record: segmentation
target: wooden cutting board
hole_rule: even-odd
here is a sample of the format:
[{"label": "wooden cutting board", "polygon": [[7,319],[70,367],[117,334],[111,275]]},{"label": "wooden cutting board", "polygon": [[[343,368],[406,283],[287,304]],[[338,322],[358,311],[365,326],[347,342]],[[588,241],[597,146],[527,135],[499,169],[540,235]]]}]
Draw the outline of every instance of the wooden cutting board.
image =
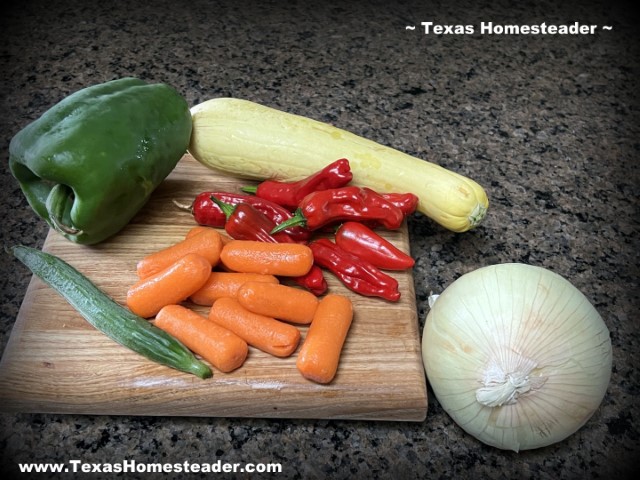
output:
[{"label": "wooden cutting board", "polygon": [[[356,419],[420,421],[425,419],[427,408],[426,382],[421,356],[420,339],[412,274],[408,271],[391,274],[398,279],[402,296],[398,303],[360,296],[349,291],[330,273],[325,273],[331,291],[348,295],[354,303],[355,317],[344,348],[338,373],[331,385],[319,385],[303,378],[295,368],[296,354],[286,359],[276,358],[252,348],[243,367],[229,374],[214,371],[214,377],[205,380],[158,365],[117,344],[91,326],[51,288],[34,276],[30,282],[0,365],[0,410],[7,412],[32,412],[129,415]],[[224,176],[204,167],[187,154],[172,173],[154,193],[151,200],[124,230],[112,239],[97,246],[82,246],[71,243],[52,230],[48,234],[43,249],[59,256],[78,269],[118,302],[124,304],[128,287],[134,283],[136,262],[145,255],[179,241],[195,223],[190,214],[176,208],[172,199],[188,204],[199,193],[206,190],[235,191],[246,182]],[[406,224],[401,230],[384,234],[404,251],[410,250]],[[205,316],[208,309],[190,305]],[[24,268],[16,259],[16,268]],[[301,327],[303,339],[307,328]]]}]

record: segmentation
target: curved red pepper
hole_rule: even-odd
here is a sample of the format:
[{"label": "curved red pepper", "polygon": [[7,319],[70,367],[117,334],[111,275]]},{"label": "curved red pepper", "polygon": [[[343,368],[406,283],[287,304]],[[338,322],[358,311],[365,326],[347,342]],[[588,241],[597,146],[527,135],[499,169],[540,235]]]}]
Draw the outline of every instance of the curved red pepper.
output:
[{"label": "curved red pepper", "polygon": [[311,193],[304,198],[292,218],[279,224],[271,233],[276,233],[291,227],[301,225],[312,231],[333,223],[352,220],[366,222],[376,222],[388,229],[396,229],[400,227],[404,219],[404,215],[398,207],[388,201],[378,193],[367,187],[348,186],[340,188],[318,191]]},{"label": "curved red pepper", "polygon": [[292,279],[299,285],[317,296],[323,295],[328,290],[328,285],[321,268],[319,266],[314,264],[309,272],[303,276],[299,277],[293,277]]},{"label": "curved red pepper", "polygon": [[218,198],[212,195],[210,200],[215,203],[225,215],[226,219],[224,226],[225,231],[234,239],[239,240],[256,240],[264,242],[277,243],[296,243],[284,231],[271,236],[270,232],[274,224],[263,214],[254,207],[246,203],[241,203],[234,205],[220,201]]},{"label": "curved red pepper", "polygon": [[[256,197],[252,195],[231,193],[227,192],[203,192],[198,194],[190,206],[185,206],[177,204],[180,208],[190,211],[195,220],[198,224],[218,228],[223,228],[227,220],[227,218],[223,211],[211,199],[211,195],[224,203],[234,205],[244,203],[250,205],[263,214],[276,225],[293,217],[292,213],[285,208],[270,201]],[[294,227],[284,230],[296,243],[306,243],[310,237],[310,232],[306,229],[302,227]]]},{"label": "curved red pepper", "polygon": [[343,158],[331,163],[323,169],[304,179],[294,182],[282,182],[274,180],[266,180],[254,187],[246,187],[242,190],[249,193],[254,193],[258,197],[270,200],[288,209],[294,210],[298,207],[301,200],[307,195],[315,191],[337,188],[345,186],[351,181],[353,176],[347,159]]},{"label": "curved red pepper", "polygon": [[382,237],[365,225],[357,222],[346,222],[340,226],[336,232],[335,241],[338,246],[362,259],[366,260],[378,268],[389,270],[405,270],[414,266],[415,262],[413,258],[400,250],[387,240]]},{"label": "curved red pepper", "polygon": [[406,216],[413,214],[417,209],[419,201],[418,196],[412,193],[393,193],[383,193],[381,194],[385,199],[399,208],[403,213]]},{"label": "curved red pepper", "polygon": [[346,287],[355,292],[365,296],[373,296],[380,297],[393,302],[398,301],[401,295],[398,289],[398,283],[396,279],[386,274],[367,261],[360,258],[341,248],[329,239],[322,238],[312,241],[309,245],[314,255],[314,262],[318,265],[327,269],[337,276]]}]

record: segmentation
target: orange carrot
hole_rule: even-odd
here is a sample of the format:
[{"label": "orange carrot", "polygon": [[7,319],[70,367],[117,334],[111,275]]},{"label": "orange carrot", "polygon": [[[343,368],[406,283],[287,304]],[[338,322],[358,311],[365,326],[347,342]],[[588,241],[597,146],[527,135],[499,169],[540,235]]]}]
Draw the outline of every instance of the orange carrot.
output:
[{"label": "orange carrot", "polygon": [[242,240],[232,240],[223,247],[220,257],[221,262],[228,268],[233,271],[247,273],[259,273],[295,277],[304,275],[309,272],[313,264],[313,255],[311,249],[306,245],[294,243],[269,243],[260,241]]},{"label": "orange carrot", "polygon": [[215,271],[210,274],[208,279],[200,289],[190,296],[190,300],[197,305],[210,306],[219,298],[224,297],[236,297],[238,291],[242,285],[248,282],[278,284],[279,280],[273,275],[256,274],[252,273],[224,272]]},{"label": "orange carrot", "polygon": [[280,284],[273,284],[254,282],[247,282],[240,287],[237,293],[238,302],[246,309],[255,313],[298,324],[309,324],[313,319],[319,300],[314,294],[309,291],[294,287]]},{"label": "orange carrot", "polygon": [[149,277],[141,279],[130,288],[127,293],[127,305],[132,312],[147,319],[157,314],[163,306],[179,303],[187,298],[201,287],[207,280],[211,272],[211,264],[206,258],[194,253],[189,253],[163,270]]},{"label": "orange carrot", "polygon": [[188,230],[187,235],[186,233],[185,238],[188,238],[193,236],[204,231],[206,231],[211,229],[211,227],[204,226],[200,225],[196,225]]},{"label": "orange carrot", "polygon": [[230,297],[224,297],[216,300],[209,313],[208,319],[230,330],[242,338],[251,346],[277,357],[288,357],[294,352],[300,341],[300,331],[293,325],[279,321],[273,318],[253,313],[247,310],[238,303],[237,299]]},{"label": "orange carrot", "polygon": [[296,364],[298,369],[304,377],[315,382],[325,384],[331,382],[336,374],[343,346],[353,318],[353,308],[352,303],[346,296],[335,294],[329,294],[321,299],[298,356]]},{"label": "orange carrot", "polygon": [[167,305],[160,310],[155,319],[154,325],[175,337],[193,352],[201,356],[219,370],[226,373],[239,368],[244,362],[248,353],[248,346],[246,342],[229,330],[215,323],[210,321],[194,311],[179,305]]},{"label": "orange carrot", "polygon": [[187,238],[171,246],[148,255],[137,263],[137,273],[140,278],[146,278],[166,268],[187,254],[191,253],[195,253],[207,259],[213,267],[218,263],[222,246],[222,241],[219,233],[215,230],[210,228]]},{"label": "orange carrot", "polygon": [[[211,227],[200,225],[198,225],[193,227],[189,230],[185,236],[185,238],[188,238],[204,231],[210,230],[213,228]],[[231,239],[228,235],[218,232],[220,235],[222,242],[223,245],[229,242]]]}]

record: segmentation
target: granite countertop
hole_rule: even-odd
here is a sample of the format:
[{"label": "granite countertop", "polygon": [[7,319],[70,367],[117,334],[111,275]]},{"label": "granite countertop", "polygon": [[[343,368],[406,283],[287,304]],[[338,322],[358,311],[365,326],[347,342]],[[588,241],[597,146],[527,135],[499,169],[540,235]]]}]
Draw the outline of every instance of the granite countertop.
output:
[{"label": "granite countertop", "polygon": [[[516,453],[492,449],[469,436],[448,417],[429,388],[429,410],[425,422],[381,422],[103,416],[1,413],[0,442],[3,468],[14,472],[18,462],[64,462],[74,458],[94,464],[135,459],[139,462],[281,462],[284,478],[530,478],[542,479],[627,478],[639,453],[638,298],[638,111],[637,94],[638,60],[637,26],[625,10],[606,1],[579,8],[563,2],[538,2],[514,7],[512,2],[456,2],[343,2],[310,6],[305,2],[160,1],[127,3],[126,8],[110,2],[34,0],[9,9],[2,17],[2,146],[6,161],[10,137],[64,96],[88,85],[127,75],[174,85],[192,105],[213,97],[230,96],[244,98],[325,121],[467,175],[485,187],[492,205],[484,223],[472,232],[454,235],[418,214],[408,222],[413,254],[417,261],[414,273],[421,327],[428,309],[427,293],[441,291],[463,273],[493,263],[520,262],[546,267],[569,279],[597,308],[611,332],[614,356],[611,383],[600,408],[583,428],[563,442],[543,449]],[[41,246],[48,230],[29,208],[6,165],[0,170],[2,243]],[[31,275],[2,254],[0,350],[4,350]],[[507,24],[589,24],[614,27],[586,35],[498,35],[478,32],[480,22]],[[474,25],[477,32],[458,35],[425,33],[421,23]]]}]

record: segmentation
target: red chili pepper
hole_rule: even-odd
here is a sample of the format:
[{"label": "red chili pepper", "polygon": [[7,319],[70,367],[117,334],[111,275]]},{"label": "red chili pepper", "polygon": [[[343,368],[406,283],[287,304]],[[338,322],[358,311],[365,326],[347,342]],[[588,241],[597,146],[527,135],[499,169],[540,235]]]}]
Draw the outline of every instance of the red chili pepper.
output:
[{"label": "red chili pepper", "polygon": [[396,229],[400,227],[404,219],[404,215],[400,209],[385,199],[378,193],[367,187],[348,186],[340,188],[317,191],[309,194],[301,202],[292,218],[279,224],[271,233],[276,233],[285,229],[301,225],[312,231],[336,222],[353,220],[379,223],[388,229]]},{"label": "red chili pepper", "polygon": [[413,258],[400,250],[387,240],[379,235],[367,226],[357,222],[346,222],[340,226],[336,232],[335,241],[338,246],[362,259],[366,260],[378,268],[389,270],[405,270],[414,266],[415,262]]},{"label": "red chili pepper", "polygon": [[263,214],[254,207],[246,203],[241,203],[234,205],[223,202],[213,195],[210,198],[213,203],[217,205],[224,214],[226,219],[224,226],[225,231],[233,238],[237,240],[256,240],[264,242],[277,243],[295,243],[284,231],[271,236],[270,232],[274,224]]},{"label": "red chili pepper", "polygon": [[303,276],[299,277],[294,277],[293,279],[296,283],[317,296],[323,295],[329,288],[321,268],[317,265],[314,264],[309,272]]},{"label": "red chili pepper", "polygon": [[380,195],[382,195],[385,199],[399,208],[403,213],[406,216],[413,214],[416,210],[419,202],[419,198],[415,194],[411,193],[384,193]]},{"label": "red chili pepper", "polygon": [[283,182],[272,180],[266,180],[254,187],[245,187],[241,190],[248,193],[253,193],[258,197],[270,200],[286,208],[294,210],[298,207],[301,200],[307,195],[315,191],[337,188],[345,186],[351,181],[353,177],[348,160],[344,158],[335,161],[323,169],[304,179],[294,182]]},{"label": "red chili pepper", "polygon": [[182,210],[188,211],[193,216],[195,221],[200,225],[208,226],[216,228],[223,228],[226,221],[226,216],[220,209],[216,207],[210,199],[211,192],[204,192],[199,194],[190,205],[185,205],[173,200],[175,205]]},{"label": "red chili pepper", "polygon": [[[193,215],[195,220],[199,224],[219,228],[223,228],[227,220],[226,216],[219,207],[211,200],[211,196],[214,196],[221,201],[228,204],[234,205],[245,203],[250,205],[263,214],[276,225],[293,217],[293,214],[285,208],[273,202],[252,195],[231,193],[227,192],[203,192],[198,194],[190,206],[181,205],[174,201],[180,208],[187,210]],[[298,243],[306,243],[310,237],[310,232],[306,229],[302,227],[294,227],[284,230],[292,239]]]},{"label": "red chili pepper", "polygon": [[346,287],[355,292],[365,296],[374,296],[383,298],[390,301],[398,301],[400,297],[397,280],[383,272],[369,262],[360,258],[341,248],[329,239],[321,238],[310,243],[309,245],[314,255],[314,262],[318,265],[327,269],[339,278]]},{"label": "red chili pepper", "polygon": [[[251,205],[244,203],[233,205],[220,201],[216,196],[211,196],[211,201],[215,203],[225,215],[226,221],[224,227],[226,232],[233,238],[239,240],[254,240],[271,243],[298,243],[285,232],[276,233],[272,236],[269,232],[276,224]],[[303,276],[291,278],[298,284],[318,296],[322,295],[327,290],[328,286],[320,267],[314,265],[308,273]]]}]

